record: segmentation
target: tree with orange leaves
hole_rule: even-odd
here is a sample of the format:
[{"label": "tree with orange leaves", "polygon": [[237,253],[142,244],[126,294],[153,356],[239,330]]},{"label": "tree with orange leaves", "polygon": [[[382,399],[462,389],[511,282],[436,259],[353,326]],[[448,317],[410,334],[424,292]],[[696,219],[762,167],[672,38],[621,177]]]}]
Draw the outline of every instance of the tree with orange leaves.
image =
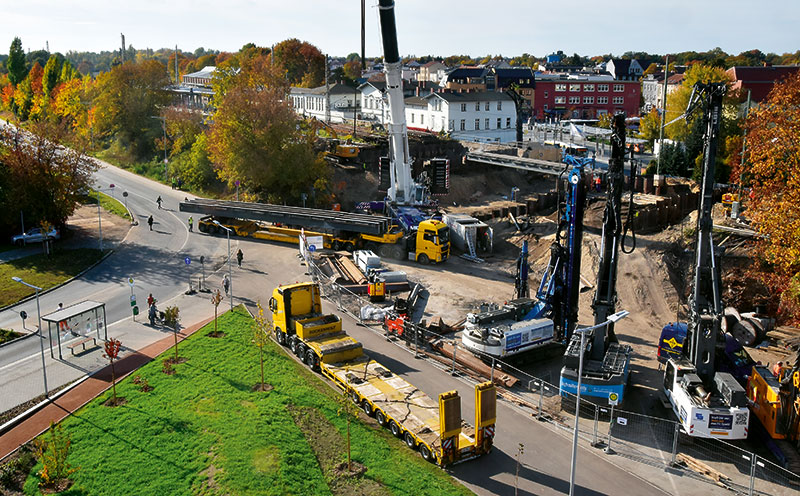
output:
[{"label": "tree with orange leaves", "polygon": [[800,72],[775,86],[765,102],[759,108],[752,110],[747,120],[747,144],[742,169],[734,172],[735,177],[741,175],[743,184],[752,188],[747,214],[753,220],[753,226],[763,237],[757,244],[762,264],[762,276],[773,291],[780,295],[779,316],[792,323],[800,323]]}]

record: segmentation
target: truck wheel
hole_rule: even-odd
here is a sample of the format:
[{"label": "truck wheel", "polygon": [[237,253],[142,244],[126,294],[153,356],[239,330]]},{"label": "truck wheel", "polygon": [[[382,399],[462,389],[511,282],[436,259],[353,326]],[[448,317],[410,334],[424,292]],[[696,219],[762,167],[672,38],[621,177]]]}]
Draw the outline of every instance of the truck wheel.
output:
[{"label": "truck wheel", "polygon": [[352,253],[354,251],[355,247],[354,243],[347,241],[349,242],[344,243],[344,247],[343,245],[344,250],[348,252],[348,253]]},{"label": "truck wheel", "polygon": [[286,345],[286,337],[285,333],[278,328],[276,328],[275,331],[276,339],[279,344],[285,347]]},{"label": "truck wheel", "polygon": [[378,245],[374,242],[368,242],[365,247],[367,250],[372,251],[372,252],[377,254],[379,250],[379,249]]},{"label": "truck wheel", "polygon": [[332,247],[334,251],[338,251],[341,250],[341,245],[340,241],[336,240],[335,239],[332,243]]},{"label": "truck wheel", "polygon": [[310,369],[316,372],[319,368],[318,360],[316,355],[313,350],[308,350],[306,353],[306,363]]},{"label": "truck wheel", "polygon": [[198,228],[200,232],[205,233],[206,233],[208,229],[206,225],[203,223],[199,223]]},{"label": "truck wheel", "polygon": [[418,256],[417,260],[420,264],[425,265],[429,264],[430,260],[428,256],[427,255],[423,253]]},{"label": "truck wheel", "polygon": [[426,445],[422,444],[419,445],[419,450],[421,455],[423,459],[434,464],[435,460],[430,450]]},{"label": "truck wheel", "polygon": [[361,404],[360,403],[360,398],[358,392],[354,390],[352,390],[351,393],[351,398],[353,402],[357,405]]},{"label": "truck wheel", "polygon": [[375,417],[377,421],[381,426],[385,426],[386,424],[386,419],[385,415],[382,411],[378,410],[376,410],[375,415]]},{"label": "truck wheel", "polygon": [[295,341],[297,341],[296,345],[296,349],[295,353],[297,357],[301,359],[301,361],[305,359],[306,348],[304,344],[298,340]]},{"label": "truck wheel", "polygon": [[369,402],[366,399],[362,401],[361,406],[361,407],[365,414],[369,415],[367,416],[372,416],[373,412],[372,406],[371,406]]},{"label": "truck wheel", "polygon": [[289,347],[291,352],[296,354],[298,347],[296,336],[293,335],[288,337],[288,339]]},{"label": "truck wheel", "polygon": [[404,436],[404,440],[408,447],[412,449],[414,449],[417,447],[416,442],[414,438],[411,434],[410,432],[406,432]]},{"label": "truck wheel", "polygon": [[393,420],[389,422],[389,429],[394,436],[397,437],[401,437],[402,433],[402,428],[401,430],[400,426]]}]

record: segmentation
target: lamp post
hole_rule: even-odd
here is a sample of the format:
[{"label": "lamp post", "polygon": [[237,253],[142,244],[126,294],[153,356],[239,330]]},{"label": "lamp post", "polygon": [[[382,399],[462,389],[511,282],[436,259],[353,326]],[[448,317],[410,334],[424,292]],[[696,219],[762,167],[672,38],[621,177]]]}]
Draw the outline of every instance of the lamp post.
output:
[{"label": "lamp post", "polygon": [[103,246],[102,227],[101,220],[100,197],[100,192],[111,190],[113,195],[113,189],[115,185],[112,184],[110,188],[106,189],[97,189],[96,191],[98,192],[97,199],[98,222],[99,236],[99,248],[102,256]]},{"label": "lamp post", "polygon": [[233,306],[232,271],[231,256],[230,241],[230,237],[231,229],[228,228],[219,223],[217,220],[213,220],[214,224],[221,228],[225,229],[227,233],[228,249],[228,255],[229,277],[230,303],[230,310],[233,311]]},{"label": "lamp post", "polygon": [[583,369],[583,359],[585,347],[585,336],[587,332],[604,327],[611,323],[614,323],[626,317],[630,313],[624,309],[608,316],[606,321],[587,328],[577,329],[573,332],[580,333],[581,339],[579,355],[579,365],[576,396],[575,419],[574,423],[571,464],[569,496],[574,496],[575,478],[578,438],[578,426],[580,414],[581,381]]},{"label": "lamp post", "polygon": [[28,283],[22,280],[20,277],[14,276],[12,280],[35,290],[36,298],[38,322],[38,330],[40,337],[40,343],[41,355],[43,370],[43,377],[45,397],[48,397],[49,393],[48,388],[46,374],[44,350],[41,316],[39,298],[39,292],[42,288]]}]

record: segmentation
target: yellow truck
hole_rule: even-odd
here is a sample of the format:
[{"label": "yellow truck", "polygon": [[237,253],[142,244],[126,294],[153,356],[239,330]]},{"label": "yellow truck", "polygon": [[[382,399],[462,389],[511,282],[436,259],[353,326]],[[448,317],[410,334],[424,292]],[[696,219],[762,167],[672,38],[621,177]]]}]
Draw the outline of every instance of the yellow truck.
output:
[{"label": "yellow truck", "polygon": [[[351,252],[357,249],[368,249],[386,258],[415,260],[423,264],[444,262],[449,257],[450,249],[449,227],[439,220],[426,220],[419,223],[418,228],[411,233],[405,234],[400,227],[395,225],[386,233],[380,236],[361,233],[340,233],[334,234],[304,230],[306,237],[316,236],[323,238],[323,247],[336,250],[342,249]],[[266,225],[256,221],[222,217],[203,216],[198,223],[198,228],[202,233],[222,234],[225,230],[216,225],[215,221],[232,230],[236,236],[297,244],[301,233],[301,229],[270,225]]]},{"label": "yellow truck", "polygon": [[460,396],[456,390],[440,394],[437,402],[420,390],[363,353],[362,345],[343,331],[339,316],[322,313],[319,285],[312,283],[297,283],[277,287],[269,301],[276,341],[288,348],[309,366],[335,383],[368,415],[374,416],[379,423],[405,442],[410,449],[418,449],[423,459],[442,466],[458,463],[489,453],[493,444],[496,419],[496,389],[490,381],[475,386],[475,405],[476,415],[474,427],[462,422]]}]

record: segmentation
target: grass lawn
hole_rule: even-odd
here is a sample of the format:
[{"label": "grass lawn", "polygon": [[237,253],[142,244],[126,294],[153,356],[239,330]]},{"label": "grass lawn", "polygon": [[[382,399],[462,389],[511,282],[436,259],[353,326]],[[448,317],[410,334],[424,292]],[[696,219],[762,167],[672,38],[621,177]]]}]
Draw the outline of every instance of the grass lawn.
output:
[{"label": "grass lawn", "polygon": [[[34,294],[34,290],[11,280],[15,276],[22,278],[27,283],[47,289],[57,285],[76,275],[101,257],[101,252],[96,249],[81,248],[73,250],[56,250],[50,257],[40,254],[30,256],[0,264],[0,307],[14,303],[30,295]],[[45,313],[52,309],[41,309]]]},{"label": "grass lawn", "polygon": [[[175,366],[175,375],[162,373],[162,359],[171,356],[171,350],[133,374],[146,378],[153,391],[144,392],[129,378],[117,385],[117,393],[128,402],[115,408],[102,405],[112,395],[109,391],[63,421],[64,429],[71,434],[72,450],[68,462],[80,469],[71,475],[74,485],[62,494],[121,495],[145,494],[166,495],[287,495],[387,495],[462,495],[471,493],[442,470],[426,461],[363,414],[351,424],[353,460],[367,468],[363,476],[343,476],[334,468],[346,458],[346,418],[337,414],[340,395],[309,370],[292,359],[272,340],[264,348],[265,380],[275,388],[265,392],[251,390],[259,380],[258,350],[252,343],[252,319],[241,307],[218,318],[222,338],[206,336],[213,328],[213,322],[180,344],[180,355],[188,360]],[[25,486],[26,494],[38,494],[38,477],[30,475]]]},{"label": "grass lawn", "polygon": [[[127,210],[122,202],[111,196],[99,191],[93,191],[91,195],[86,199],[88,204],[96,205],[99,199],[101,208],[109,212],[122,218],[130,220],[130,217]],[[120,190],[119,195],[123,194]]]}]

